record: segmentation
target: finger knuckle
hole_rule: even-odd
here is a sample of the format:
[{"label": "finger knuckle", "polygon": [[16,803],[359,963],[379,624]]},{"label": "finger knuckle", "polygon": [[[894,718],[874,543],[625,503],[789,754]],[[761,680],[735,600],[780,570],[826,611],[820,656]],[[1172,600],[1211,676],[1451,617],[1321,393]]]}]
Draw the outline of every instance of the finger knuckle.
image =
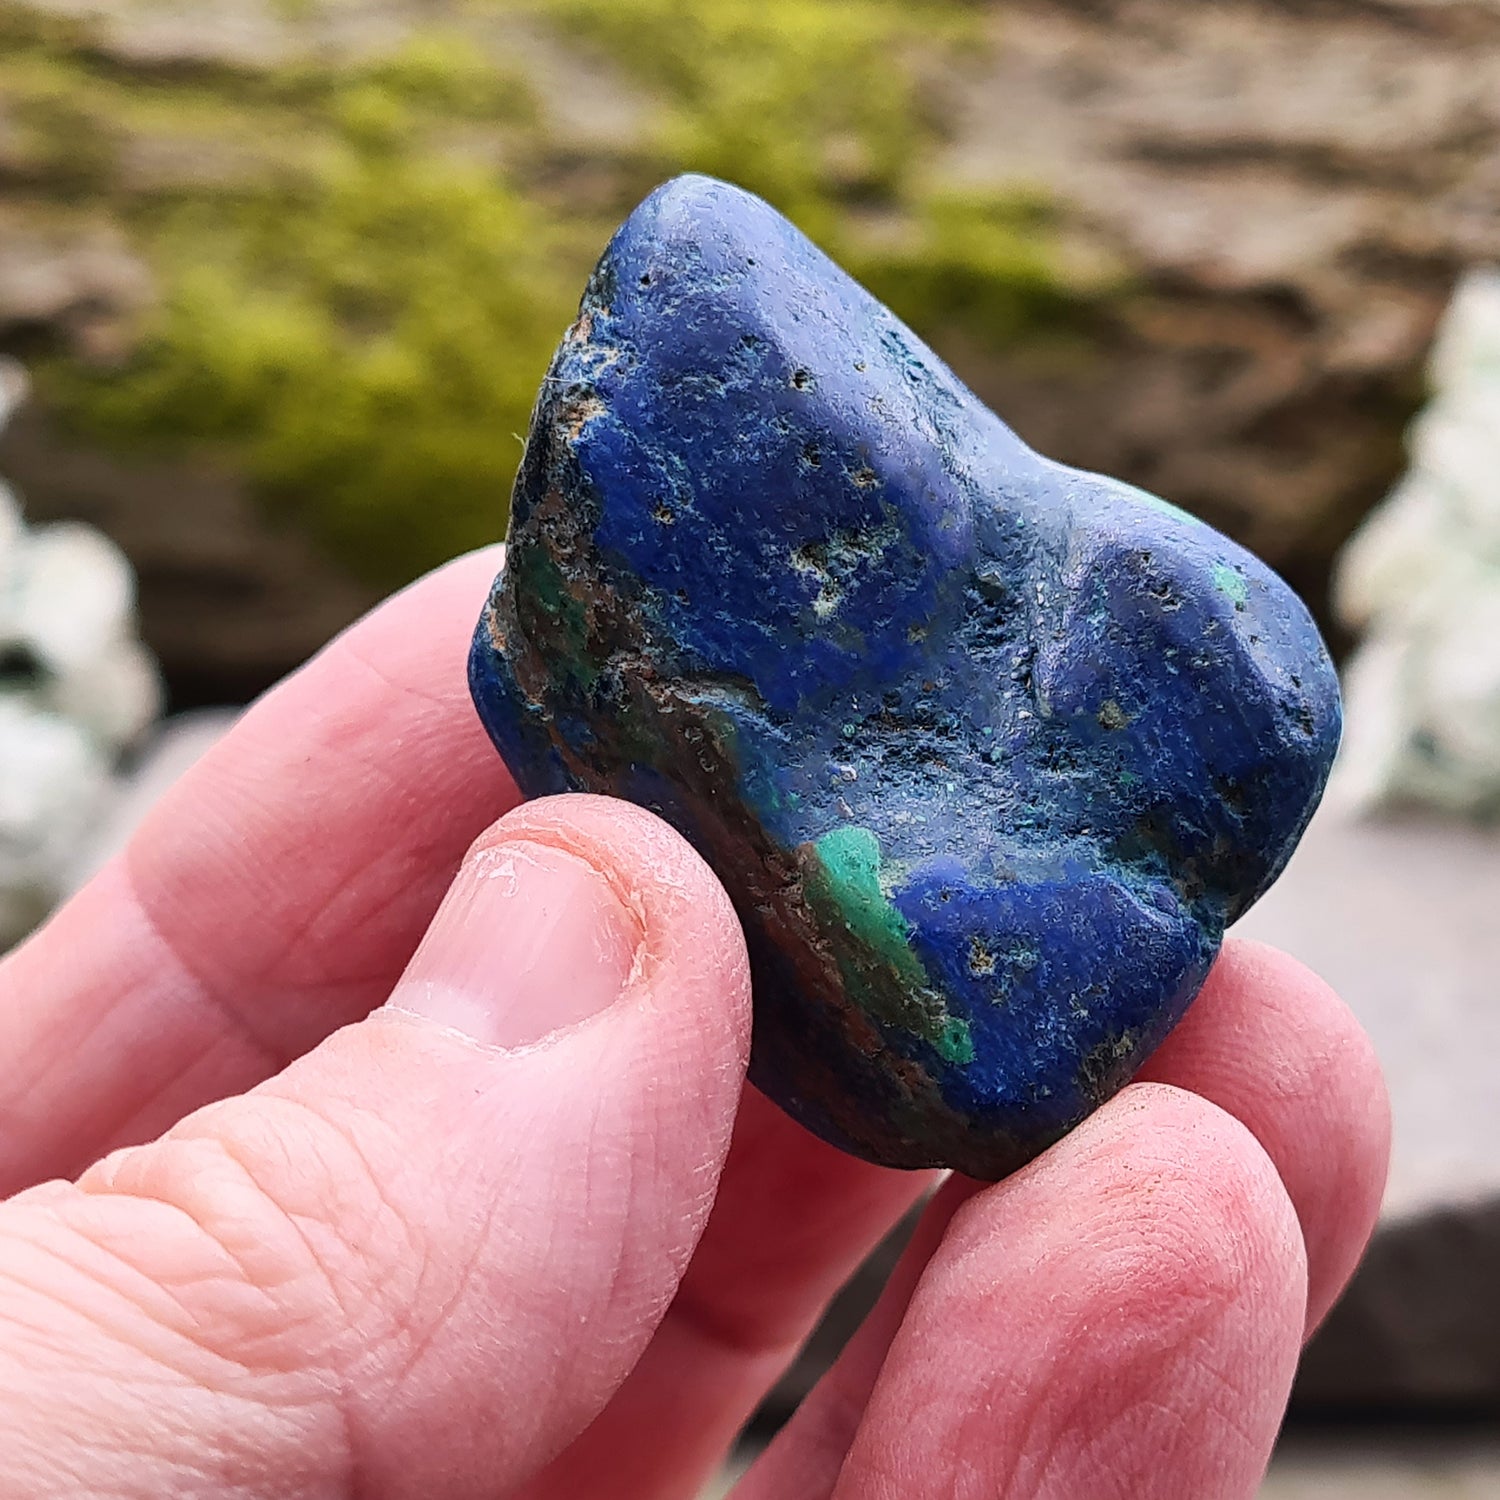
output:
[{"label": "finger knuckle", "polygon": [[79,1179],[79,1198],[113,1202],[115,1213],[74,1212],[75,1228],[120,1239],[115,1223],[153,1221],[153,1233],[125,1239],[116,1247],[155,1283],[171,1289],[182,1329],[224,1361],[252,1368],[341,1367],[358,1352],[390,1336],[392,1323],[409,1297],[408,1277],[421,1273],[416,1241],[389,1201],[352,1131],[290,1099],[260,1099],[252,1111],[231,1103],[201,1111],[158,1142],[116,1153]]}]

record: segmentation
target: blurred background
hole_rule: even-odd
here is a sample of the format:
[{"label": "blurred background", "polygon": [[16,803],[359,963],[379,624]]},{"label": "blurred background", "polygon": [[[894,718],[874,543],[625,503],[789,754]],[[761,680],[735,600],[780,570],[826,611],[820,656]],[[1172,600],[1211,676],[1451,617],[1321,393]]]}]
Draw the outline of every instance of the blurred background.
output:
[{"label": "blurred background", "polygon": [[[1245,926],[1294,950],[1340,986],[1372,1031],[1391,1075],[1399,1137],[1387,1216],[1364,1272],[1308,1354],[1268,1497],[1500,1497],[1500,1004],[1492,994],[1500,944],[1500,308],[1500,34],[1497,0],[410,0],[0,0],[0,477],[0,653],[0,944],[18,936],[99,860],[158,791],[248,701],[383,594],[458,551],[498,538],[535,387],[608,233],[651,186],[688,167],[730,178],[766,196],[915,326],[1028,441],[1053,457],[1127,478],[1195,512],[1263,555],[1306,597],[1348,672],[1351,737],[1330,801],[1284,881]],[[757,1426],[770,1431],[868,1301],[880,1268],[865,1273]]]}]

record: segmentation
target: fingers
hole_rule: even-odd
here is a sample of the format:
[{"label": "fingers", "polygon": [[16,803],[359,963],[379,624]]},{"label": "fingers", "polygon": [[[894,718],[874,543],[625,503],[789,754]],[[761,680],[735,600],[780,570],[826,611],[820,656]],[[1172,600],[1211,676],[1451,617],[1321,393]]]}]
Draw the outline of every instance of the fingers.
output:
[{"label": "fingers", "polygon": [[[588,1492],[605,1476],[619,1497],[690,1495],[810,1328],[817,1311],[864,1251],[915,1197],[919,1185],[828,1152],[752,1093],[746,1101],[710,1227],[661,1332],[608,1411],[533,1487],[537,1497]],[[1215,1100],[1250,1125],[1285,1176],[1306,1233],[1315,1304],[1326,1305],[1346,1277],[1370,1229],[1383,1180],[1386,1136],[1384,1096],[1369,1044],[1342,1003],[1319,981],[1287,957],[1252,944],[1231,943],[1193,1012],[1152,1067]],[[910,1294],[947,1221],[975,1185],[955,1181],[932,1207],[888,1291],[839,1364],[757,1466],[751,1496],[790,1500],[829,1494]]]},{"label": "fingers", "polygon": [[[1212,1100],[1247,1125],[1270,1158],[1298,1215],[1308,1266],[1307,1327],[1316,1323],[1345,1282],[1374,1224],[1385,1174],[1389,1129],[1385,1091],[1369,1042],[1343,1003],[1297,962],[1261,945],[1231,940],[1187,1017],[1151,1061],[1145,1073]],[[916,1282],[947,1221],[972,1185],[952,1182],[930,1209],[881,1303],[843,1356],[754,1470],[743,1491],[747,1499],[807,1500],[828,1495]]]},{"label": "fingers", "polygon": [[470,841],[518,797],[470,707],[464,672],[468,640],[500,556],[492,549],[454,562],[386,603],[252,708],[234,730],[169,794],[129,847],[0,970],[0,1194],[49,1175],[70,1175],[116,1144],[148,1138],[205,1101],[248,1088],[384,998],[425,928]]},{"label": "fingers", "polygon": [[1085,1494],[1103,1500],[1250,1500],[1259,1485],[1282,1414],[1300,1343],[1306,1289],[1300,1235],[1275,1169],[1243,1126],[1193,1094],[1144,1084],[1129,1090],[1036,1165],[961,1207],[913,1295],[833,1494],[837,1497],[1007,1495],[1063,1500]]},{"label": "fingers", "polygon": [[[1250,1500],[1258,1487],[1281,1416],[1300,1344],[1306,1290],[1301,1240],[1289,1201],[1268,1158],[1239,1122],[1194,1095],[1155,1084],[1128,1089],[1027,1169],[960,1206],[911,1295],[831,1494],[838,1500],[1005,1495],[1029,1499]],[[776,1493],[800,1499],[822,1492],[789,1484]],[[769,1495],[752,1470],[744,1494]]]},{"label": "fingers", "polygon": [[1374,1228],[1386,1179],[1390,1134],[1389,1101],[1373,1045],[1348,1008],[1325,983],[1288,955],[1254,941],[1229,939],[1199,998],[1143,1071],[1142,1079],[1174,1083],[1214,1102],[1248,1126],[1274,1163],[1297,1213],[1306,1246],[1309,1275],[1307,1332],[1317,1326],[1348,1281]]},{"label": "fingers", "polygon": [[508,816],[477,845],[386,1009],[340,1032],[250,1094],[205,1107],[156,1142],[112,1155],[73,1186],[49,1183],[0,1209],[0,1492],[30,1495],[403,1496],[491,1497],[522,1481],[594,1417],[639,1354],[669,1301],[706,1218],[727,1146],[748,1047],[748,978],[741,936],[721,889],[685,843],[649,815],[622,803],[579,797],[536,802]]},{"label": "fingers", "polygon": [[740,1430],[805,1341],[827,1304],[870,1251],[932,1182],[935,1174],[898,1172],[862,1163],[811,1136],[757,1092],[747,1089],[709,1225],[656,1338],[600,1419],[522,1493],[529,1500],[607,1493],[614,1500],[692,1500],[719,1465]]}]

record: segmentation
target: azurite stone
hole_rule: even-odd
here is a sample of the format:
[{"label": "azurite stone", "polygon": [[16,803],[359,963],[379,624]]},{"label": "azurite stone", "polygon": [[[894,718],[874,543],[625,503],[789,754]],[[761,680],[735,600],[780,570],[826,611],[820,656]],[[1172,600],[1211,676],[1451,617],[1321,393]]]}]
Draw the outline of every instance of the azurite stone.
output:
[{"label": "azurite stone", "polygon": [[696,844],[726,885],[746,929],[756,985],[752,1081],[817,1134],[876,1162],[1001,1177],[1059,1137],[1125,1082],[1181,1015],[1205,978],[1225,929],[1277,875],[1317,801],[1340,733],[1337,683],[1313,622],[1287,587],[1252,556],[1159,499],[1034,455],[914,335],[763,202],[726,184],[689,176],[663,186],[617,232],[543,384],[514,498],[507,563],[475,636],[470,679],[482,720],[527,794],[583,789],[616,794],[658,811]]}]

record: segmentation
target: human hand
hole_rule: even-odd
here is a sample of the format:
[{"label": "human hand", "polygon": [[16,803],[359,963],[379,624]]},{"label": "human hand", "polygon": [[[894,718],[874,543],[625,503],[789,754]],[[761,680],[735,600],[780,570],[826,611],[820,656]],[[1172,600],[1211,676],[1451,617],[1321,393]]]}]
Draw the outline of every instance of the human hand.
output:
[{"label": "human hand", "polygon": [[[375,1497],[659,1500],[693,1495],[849,1271],[933,1180],[856,1162],[809,1136],[742,1084],[750,1034],[743,940],[722,891],[690,848],[646,812],[601,798],[556,798],[523,806],[470,710],[461,663],[496,557],[463,558],[389,602],[261,702],[158,808],[125,852],[0,970],[0,1361],[0,1495],[7,1497]],[[1358,1026],[1324,985],[1274,951],[1230,942],[1196,1005],[1135,1085],[1008,1182],[942,1186],[884,1299],[841,1360],[739,1487],[743,1500],[983,1497],[1234,1500],[1254,1493],[1280,1418],[1299,1344],[1347,1279],[1373,1222],[1384,1174],[1388,1117],[1378,1070]]]}]

